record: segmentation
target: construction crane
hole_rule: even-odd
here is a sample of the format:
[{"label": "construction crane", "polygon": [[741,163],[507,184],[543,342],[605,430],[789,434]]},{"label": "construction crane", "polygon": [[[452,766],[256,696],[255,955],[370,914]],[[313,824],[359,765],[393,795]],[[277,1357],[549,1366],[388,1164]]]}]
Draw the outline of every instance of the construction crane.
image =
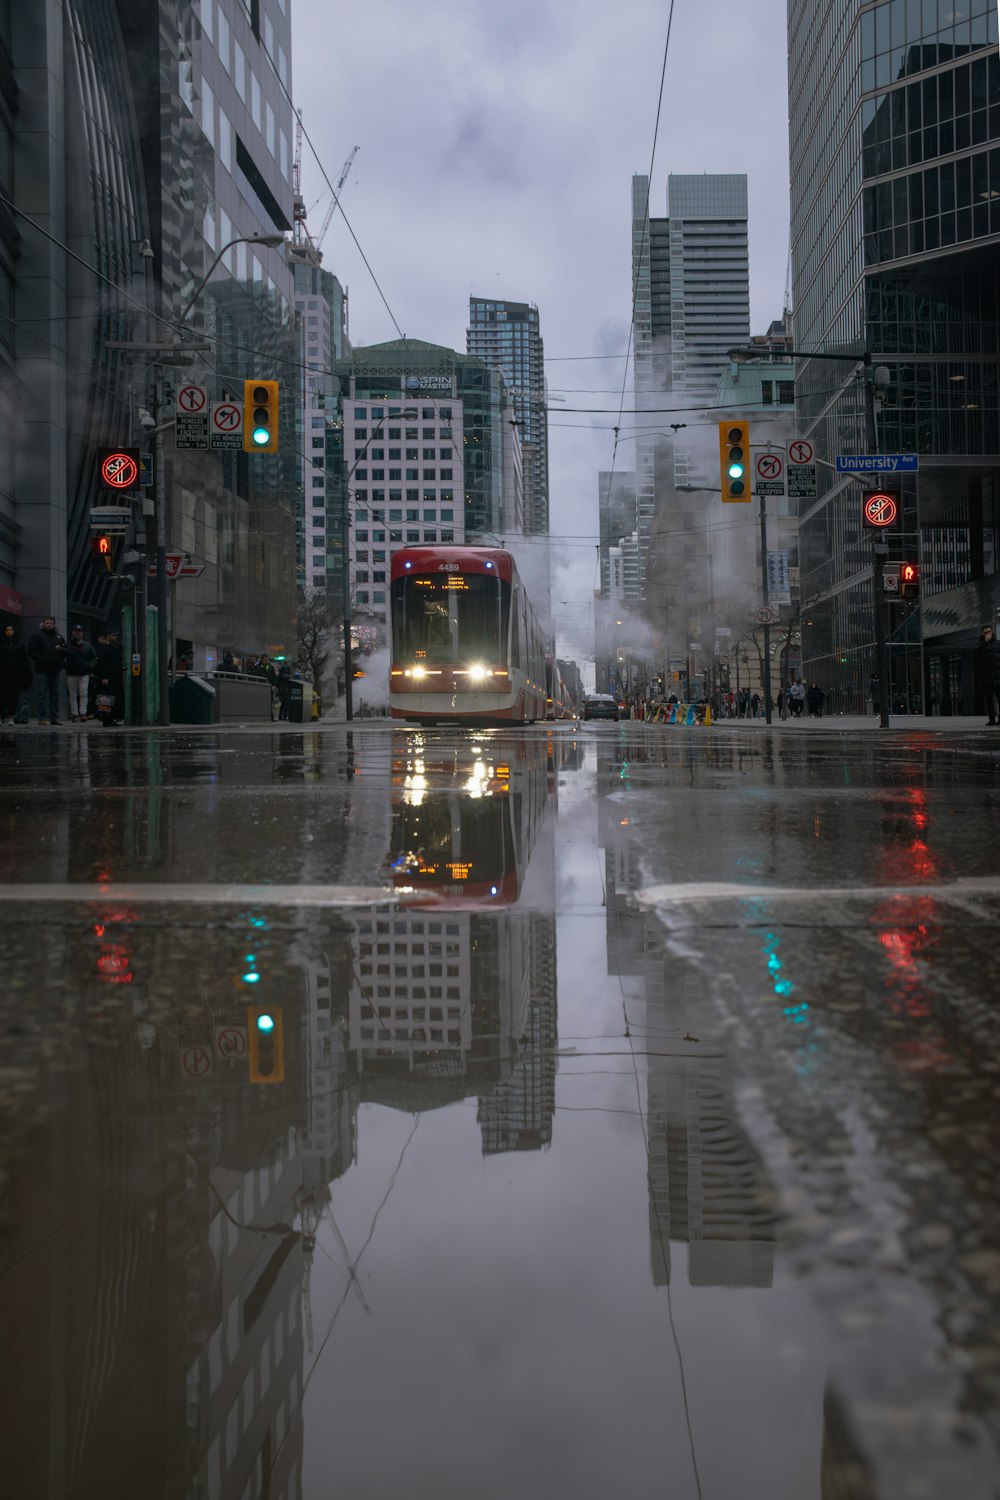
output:
[{"label": "construction crane", "polygon": [[332,200],[328,208],[318,235],[314,242],[315,249],[319,252],[337,206],[340,191],[346,180],[356,155],[360,148],[355,144],[344,164],[334,190]]}]

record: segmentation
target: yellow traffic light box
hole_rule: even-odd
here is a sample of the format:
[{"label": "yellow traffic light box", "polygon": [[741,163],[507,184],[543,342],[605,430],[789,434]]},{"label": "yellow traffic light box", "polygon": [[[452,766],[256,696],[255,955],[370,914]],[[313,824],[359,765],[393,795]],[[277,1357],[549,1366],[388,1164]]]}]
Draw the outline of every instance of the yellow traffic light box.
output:
[{"label": "yellow traffic light box", "polygon": [[244,451],[274,454],[278,449],[279,381],[258,379],[244,381]]},{"label": "yellow traffic light box", "polygon": [[247,1006],[247,1023],[249,1074],[249,1082],[263,1084],[276,1084],[284,1081],[283,1013],[281,1008],[262,1006]]},{"label": "yellow traffic light box", "polygon": [[719,423],[720,473],[722,499],[724,503],[743,503],[751,501],[749,423],[745,421],[730,420]]}]

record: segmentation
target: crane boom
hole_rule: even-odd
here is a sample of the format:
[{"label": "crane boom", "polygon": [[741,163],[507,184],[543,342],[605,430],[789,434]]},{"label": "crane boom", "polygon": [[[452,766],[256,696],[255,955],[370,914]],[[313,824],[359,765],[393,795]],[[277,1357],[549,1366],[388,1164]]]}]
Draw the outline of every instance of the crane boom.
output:
[{"label": "crane boom", "polygon": [[356,155],[360,148],[355,144],[343,166],[320,230],[314,242],[316,249],[320,250],[338,203],[338,195],[345,182]]}]

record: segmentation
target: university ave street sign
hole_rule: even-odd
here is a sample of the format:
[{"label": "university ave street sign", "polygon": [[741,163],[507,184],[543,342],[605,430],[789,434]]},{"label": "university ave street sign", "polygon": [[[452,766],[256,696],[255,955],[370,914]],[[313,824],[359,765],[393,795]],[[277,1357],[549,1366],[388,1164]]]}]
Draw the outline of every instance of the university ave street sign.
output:
[{"label": "university ave street sign", "polygon": [[915,454],[861,454],[847,455],[837,454],[835,460],[837,473],[864,474],[917,472],[919,467],[919,456]]},{"label": "university ave street sign", "polygon": [[128,527],[132,522],[132,511],[130,506],[117,505],[94,508],[89,512],[89,526],[93,529],[102,530],[111,530]]}]

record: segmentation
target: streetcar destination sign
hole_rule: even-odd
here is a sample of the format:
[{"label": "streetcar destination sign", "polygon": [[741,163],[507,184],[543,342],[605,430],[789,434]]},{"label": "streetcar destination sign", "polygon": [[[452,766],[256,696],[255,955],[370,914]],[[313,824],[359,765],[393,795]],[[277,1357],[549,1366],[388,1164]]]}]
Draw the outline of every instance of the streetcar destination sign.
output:
[{"label": "streetcar destination sign", "polygon": [[893,473],[916,472],[919,467],[919,454],[852,454],[846,455],[838,454],[835,459],[836,473]]}]

